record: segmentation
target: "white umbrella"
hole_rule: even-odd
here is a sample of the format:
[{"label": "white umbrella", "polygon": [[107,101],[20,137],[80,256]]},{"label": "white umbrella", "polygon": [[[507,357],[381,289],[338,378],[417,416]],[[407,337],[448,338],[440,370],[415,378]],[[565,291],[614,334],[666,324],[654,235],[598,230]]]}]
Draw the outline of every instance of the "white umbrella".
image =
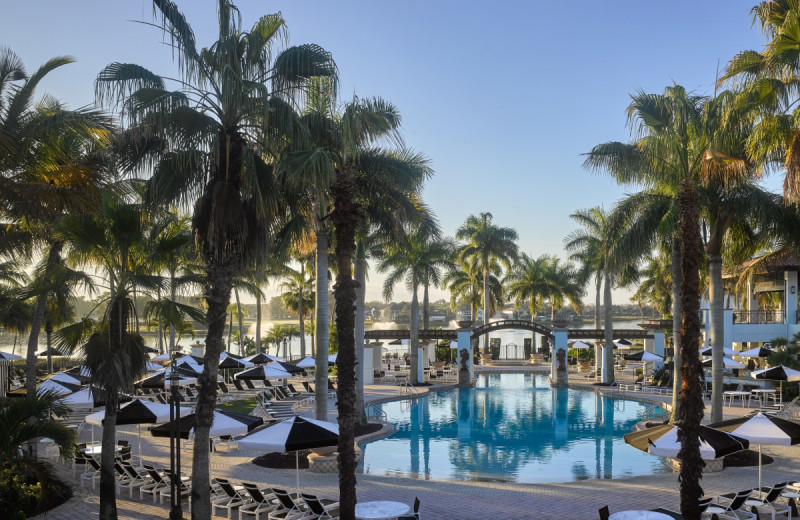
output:
[{"label": "white umbrella", "polygon": [[148,361],[145,365],[145,369],[148,371],[157,371],[165,368],[160,365]]},{"label": "white umbrella", "polygon": [[[682,445],[678,440],[679,425],[673,424],[663,424],[624,435],[625,442],[636,448],[654,456],[677,458]],[[701,457],[706,460],[714,459],[745,449],[749,446],[749,440],[700,424],[699,431]]]},{"label": "white umbrella", "polygon": [[314,358],[307,356],[297,363],[296,364],[297,367],[304,368],[304,369],[309,368],[314,368],[316,365]]},{"label": "white umbrella", "polygon": [[451,341],[449,345],[450,348],[458,348],[458,342],[456,341]]},{"label": "white umbrella", "polygon": [[569,348],[580,349],[587,349],[592,348],[592,346],[582,341],[578,340],[568,345]]},{"label": "white umbrella", "polygon": [[48,379],[37,386],[37,392],[51,391],[56,393],[56,395],[67,395],[75,392],[81,390],[80,386],[74,384],[61,382],[56,380]]},{"label": "white umbrella", "polygon": [[[170,352],[164,352],[150,359],[153,361],[161,362],[166,361],[170,361],[172,357]],[[178,358],[182,356],[182,354],[178,354]]]},{"label": "white umbrella", "polygon": [[[169,374],[166,369],[163,369],[135,382],[135,385],[140,387],[151,388],[169,387],[170,383]],[[185,386],[198,383],[196,377],[191,377],[178,373],[178,378],[177,382],[178,386]]]},{"label": "white umbrella", "polygon": [[259,380],[264,379],[289,379],[292,377],[290,373],[277,366],[269,365],[262,365],[234,374],[234,377],[240,379],[255,379]]},{"label": "white umbrella", "polygon": [[662,357],[653,353],[644,350],[637,353],[626,355],[624,359],[633,361],[652,362],[658,361],[662,361],[664,359]]},{"label": "white umbrella", "polygon": [[328,359],[330,363],[336,363],[337,359],[337,353],[335,353],[328,356]]},{"label": "white umbrella", "polygon": [[[744,353],[736,351],[732,349],[725,347],[727,348],[723,348],[723,352],[724,356],[744,355]],[[702,356],[712,356],[712,347],[706,347],[708,348],[701,349],[698,353]]]},{"label": "white umbrella", "polygon": [[0,359],[11,361],[19,360],[23,359],[22,356],[17,355],[12,353],[0,352]]},{"label": "white umbrella", "polygon": [[775,353],[777,351],[764,347],[758,347],[737,353],[737,355],[744,357],[767,357],[770,355]]},{"label": "white umbrella", "polygon": [[709,425],[711,427],[728,432],[748,440],[752,443],[758,444],[759,450],[758,489],[761,489],[761,445],[769,445],[790,446],[800,443],[800,425],[783,419],[768,415],[759,412],[754,415],[750,415]]},{"label": "white umbrella", "polygon": [[277,452],[282,453],[296,451],[296,475],[297,493],[300,494],[299,471],[299,450],[333,446],[338,445],[339,429],[338,424],[296,416],[293,416],[269,427],[240,439],[238,444],[240,450],[257,450],[265,452]]},{"label": "white umbrella", "polygon": [[92,392],[88,387],[63,397],[60,400],[64,405],[73,410],[77,409],[94,408],[94,398]]},{"label": "white umbrella", "polygon": [[616,341],[613,342],[616,347],[621,350],[628,350],[630,349],[630,345]]},{"label": "white umbrella", "polygon": [[52,375],[49,380],[81,385],[82,381],[62,371],[63,372],[58,372]]},{"label": "white umbrella", "polygon": [[[745,365],[732,359],[727,357],[723,357],[723,364],[724,368],[738,369],[742,369],[746,367]],[[709,359],[702,362],[703,366],[708,367],[712,366],[712,361],[713,360]]]}]

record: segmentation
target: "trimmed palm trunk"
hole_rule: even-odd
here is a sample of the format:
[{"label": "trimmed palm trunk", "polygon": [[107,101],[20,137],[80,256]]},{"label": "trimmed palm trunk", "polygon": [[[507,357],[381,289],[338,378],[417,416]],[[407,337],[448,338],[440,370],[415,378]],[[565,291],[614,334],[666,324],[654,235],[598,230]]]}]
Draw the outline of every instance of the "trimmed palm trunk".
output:
[{"label": "trimmed palm trunk", "polygon": [[682,246],[681,257],[682,274],[681,291],[681,333],[680,337],[682,384],[680,393],[681,403],[680,419],[682,426],[678,436],[682,446],[677,457],[682,461],[679,477],[681,513],[686,520],[700,520],[698,501],[704,495],[700,483],[704,463],[700,455],[699,436],[699,427],[704,411],[699,374],[701,370],[698,351],[700,335],[699,306],[699,270],[701,258],[699,230],[698,201],[694,187],[689,181],[683,181],[679,197],[680,230]]},{"label": "trimmed palm trunk", "polygon": [[340,519],[345,520],[355,520],[356,491],[354,436],[355,368],[355,339],[354,335],[355,317],[356,284],[352,277],[352,268],[355,249],[355,236],[359,220],[358,207],[353,199],[356,190],[354,174],[346,168],[339,172],[333,189],[334,199],[334,209],[332,216],[336,237],[337,274],[334,289],[336,324],[339,346],[337,359],[338,375],[338,413],[339,435],[338,450]]},{"label": "trimmed palm trunk", "polygon": [[261,333],[262,311],[262,301],[260,291],[256,295],[256,329],[255,333],[256,339],[256,354],[261,352]]},{"label": "trimmed palm trunk", "polygon": [[680,415],[681,402],[680,397],[680,392],[682,384],[681,356],[680,343],[681,319],[681,286],[682,282],[681,263],[681,243],[679,237],[674,237],[672,241],[672,249],[671,256],[672,264],[671,268],[673,297],[672,301],[673,313],[673,388],[671,421],[676,421]]},{"label": "trimmed palm trunk", "polygon": [[303,283],[305,283],[305,262],[301,261],[300,264],[301,283],[299,287],[299,300],[298,304],[299,322],[300,355],[300,359],[304,359],[306,355],[305,328],[304,317],[305,310],[304,305],[304,298]]},{"label": "trimmed palm trunk", "polygon": [[613,315],[611,286],[612,282],[610,275],[607,272],[605,277],[604,294],[604,354],[602,374],[602,382],[609,384],[614,382],[613,328]]},{"label": "trimmed palm trunk", "polygon": [[239,346],[239,355],[242,356],[244,355],[244,342],[243,323],[242,308],[238,291],[238,289],[234,287],[234,292],[237,309],[238,318]]},{"label": "trimmed palm trunk", "polygon": [[[420,376],[418,368],[419,360],[418,342],[419,334],[419,319],[418,282],[416,274],[412,274],[412,292],[409,347],[410,347],[410,371],[409,376],[412,384],[418,384]],[[486,339],[488,343],[488,336]]]},{"label": "trimmed palm trunk", "polygon": [[47,350],[47,373],[52,375],[53,371],[53,365],[51,352],[53,325],[51,319],[45,319],[46,348]]},{"label": "trimmed palm trunk", "polygon": [[711,422],[720,422],[723,418],[722,412],[723,404],[723,324],[723,311],[722,302],[723,298],[722,277],[722,258],[720,254],[709,255],[708,262],[710,305],[710,332],[712,351],[712,391]]},{"label": "trimmed palm trunk", "polygon": [[[600,308],[601,310],[601,297],[603,277],[601,271],[595,274],[596,286],[595,304],[594,319],[594,325],[596,330],[600,330],[602,328]],[[603,354],[603,350],[599,348],[595,348],[595,367],[598,368],[602,366]],[[532,317],[533,320],[533,311],[531,311]]]},{"label": "trimmed palm trunk", "polygon": [[356,379],[355,416],[355,424],[359,426],[367,423],[364,399],[364,378],[363,371],[365,356],[364,344],[365,326],[365,297],[366,275],[366,258],[363,256],[365,252],[363,244],[358,244],[354,269],[354,277],[358,286],[356,290],[355,333]]},{"label": "trimmed palm trunk", "polygon": [[226,323],[226,312],[231,296],[235,268],[232,261],[212,257],[208,263],[206,274],[207,278],[205,295],[208,306],[206,317],[208,328],[204,358],[204,369],[198,378],[198,396],[196,408],[195,441],[193,449],[192,468],[192,520],[204,520],[211,517],[210,486],[209,466],[210,462],[209,445],[209,435],[217,398],[217,382],[219,358],[223,348],[222,340]]},{"label": "trimmed palm trunk", "polygon": [[423,296],[423,330],[429,330],[429,317],[430,313],[429,308],[429,284],[427,281],[424,283]]},{"label": "trimmed palm trunk", "polygon": [[[26,356],[26,392],[32,395],[36,390],[36,351],[38,348],[38,339],[44,319],[48,294],[44,293],[37,296],[35,309],[32,317],[31,326]],[[45,270],[44,279],[49,280],[52,275],[53,267],[59,262],[61,250],[63,249],[63,242],[57,241],[53,243],[48,254],[47,265]]]},{"label": "trimmed palm trunk", "polygon": [[[483,274],[483,290],[484,302],[483,323],[488,325],[489,319],[490,300],[489,289],[489,272],[487,267]],[[489,354],[489,336],[487,334],[483,336],[483,354]]]},{"label": "trimmed palm trunk", "polygon": [[115,452],[116,444],[116,426],[118,402],[116,388],[106,388],[104,392],[106,403],[106,407],[103,419],[100,462],[99,516],[100,520],[117,520],[116,494]]},{"label": "trimmed palm trunk", "polygon": [[[316,272],[315,331],[316,351],[315,362],[316,366],[315,375],[315,419],[320,420],[327,420],[327,393],[328,371],[329,341],[328,286],[328,249],[329,245],[327,231],[316,229]],[[315,209],[315,214],[319,213]]]}]

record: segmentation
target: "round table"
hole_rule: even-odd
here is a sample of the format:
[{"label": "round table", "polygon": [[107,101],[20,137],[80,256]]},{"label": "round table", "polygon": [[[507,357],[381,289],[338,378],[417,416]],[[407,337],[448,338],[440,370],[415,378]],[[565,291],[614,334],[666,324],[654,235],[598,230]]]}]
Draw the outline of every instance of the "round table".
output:
[{"label": "round table", "polygon": [[[91,455],[97,455],[102,453],[102,446],[100,445],[93,446],[87,447],[81,450],[84,454]],[[123,446],[115,445],[115,452],[121,452]]]},{"label": "round table", "polygon": [[751,394],[749,391],[723,391],[723,397],[729,398],[729,406],[733,406],[733,402],[734,398],[739,397],[740,399],[741,407],[745,407],[745,399],[748,399],[748,405],[749,407],[749,398]]},{"label": "round table", "polygon": [[770,397],[774,398],[776,393],[776,389],[752,389],[752,393],[757,395],[761,404],[764,405]]},{"label": "round table", "polygon": [[409,512],[410,506],[404,503],[391,501],[373,501],[369,502],[360,502],[356,504],[355,513],[356,518],[360,520],[383,520],[395,518]]},{"label": "round table", "polygon": [[610,515],[609,520],[673,520],[673,518],[663,513],[646,510],[630,510],[626,511],[621,511]]}]

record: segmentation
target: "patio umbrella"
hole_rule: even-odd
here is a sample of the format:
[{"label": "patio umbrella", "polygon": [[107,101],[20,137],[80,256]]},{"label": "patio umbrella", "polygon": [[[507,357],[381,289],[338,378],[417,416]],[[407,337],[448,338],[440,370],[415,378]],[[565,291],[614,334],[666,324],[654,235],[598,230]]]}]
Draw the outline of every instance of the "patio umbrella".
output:
[{"label": "patio umbrella", "polygon": [[234,378],[241,379],[261,380],[266,379],[287,379],[291,378],[291,374],[278,366],[262,365],[234,374]]},{"label": "patio umbrella", "polygon": [[237,358],[233,356],[226,352],[220,353],[219,369],[240,369],[253,367],[254,363],[246,360]]},{"label": "patio umbrella", "polygon": [[162,369],[164,368],[160,365],[148,361],[148,362],[145,363],[145,369],[148,371],[157,371]]},{"label": "patio umbrella", "polygon": [[12,361],[19,360],[23,359],[22,356],[17,355],[12,353],[0,352],[0,359],[5,360]]},{"label": "patio umbrella", "polygon": [[[728,357],[723,357],[723,368],[739,369],[743,369],[747,366]],[[713,359],[707,359],[702,362],[703,367],[711,367]]]},{"label": "patio umbrella", "polygon": [[158,353],[160,352],[159,349],[149,346],[144,346],[144,352],[149,354]]},{"label": "patio umbrella", "polygon": [[767,357],[770,355],[775,353],[777,351],[761,346],[763,347],[758,347],[737,353],[737,355],[744,357]]},{"label": "patio umbrella", "polygon": [[456,341],[451,341],[449,345],[450,348],[458,348],[458,342]]},{"label": "patio umbrella", "polygon": [[275,452],[284,453],[294,451],[296,455],[296,475],[297,493],[300,494],[299,467],[299,450],[333,446],[338,445],[339,429],[337,424],[324,421],[320,421],[297,416],[293,416],[280,422],[239,440],[239,450],[257,450],[267,452]]},{"label": "patio umbrella", "polygon": [[280,367],[285,371],[291,374],[301,373],[305,370],[303,368],[298,366],[299,365],[279,361],[275,361],[267,365],[269,367],[273,367],[275,368]]},{"label": "patio umbrella", "polygon": [[80,385],[86,382],[87,378],[81,377],[83,376],[69,374],[65,372],[61,371],[54,374],[48,378],[50,380],[69,383]]},{"label": "patio umbrella", "polygon": [[570,347],[568,348],[581,349],[587,349],[592,348],[592,346],[586,343],[579,340],[567,345]]},{"label": "patio umbrella", "polygon": [[[164,422],[170,420],[170,405],[158,403],[140,399],[136,399],[121,406],[118,412],[116,422],[117,426],[128,425],[137,425],[139,445],[139,456],[141,461],[142,450],[141,449],[141,424],[151,424]],[[85,422],[94,426],[103,426],[105,411],[92,414],[86,416]],[[191,408],[185,407],[179,407],[179,415],[182,417],[191,413]]]},{"label": "patio umbrella", "polygon": [[[165,369],[162,370],[135,382],[135,386],[142,388],[165,388],[170,385],[169,374]],[[197,383],[196,376],[192,376],[188,375],[180,369],[177,370],[179,378],[177,382],[179,386],[184,386]]]},{"label": "patio umbrella", "polygon": [[[151,358],[151,361],[162,362],[166,361],[170,361],[172,358],[171,354],[169,352],[165,352]],[[177,357],[181,357],[184,355],[182,354],[177,354]]]},{"label": "patio umbrella", "polygon": [[401,339],[397,339],[395,340],[391,341],[387,344],[392,345],[401,345]]},{"label": "patio umbrella", "polygon": [[37,385],[37,392],[51,391],[56,393],[58,395],[66,395],[82,390],[81,385],[49,379]]},{"label": "patio umbrella", "polygon": [[337,358],[338,354],[336,353],[329,355],[328,358],[329,364],[331,363],[335,364],[337,362]]},{"label": "patio umbrella", "polygon": [[52,347],[49,348],[44,350],[37,353],[36,355],[39,357],[46,357],[49,352],[50,356],[67,356],[68,354]]},{"label": "patio umbrella", "polygon": [[84,388],[76,392],[67,395],[60,399],[60,400],[64,405],[73,410],[80,409],[93,408],[96,404],[93,393],[90,388]]},{"label": "patio umbrella", "polygon": [[310,368],[315,368],[316,364],[314,358],[307,356],[297,363],[294,365],[303,369]]},{"label": "patio umbrella", "polygon": [[[723,348],[723,352],[724,356],[744,355],[743,354],[732,349],[728,348]],[[702,356],[712,356],[712,347],[708,347],[700,350],[699,353]]]},{"label": "patio umbrella", "polygon": [[628,350],[630,349],[630,345],[626,344],[624,344],[618,341],[614,341],[613,343],[615,347],[621,350]]},{"label": "patio umbrella", "polygon": [[800,381],[800,371],[781,365],[751,372],[751,376],[756,379],[779,381],[779,393],[782,402],[782,381]]},{"label": "patio umbrella", "polygon": [[[654,456],[677,458],[681,445],[677,438],[680,428],[679,424],[664,424],[655,427],[649,428],[624,435],[625,442],[638,449]],[[745,439],[701,424],[699,428],[700,446],[700,453],[702,458],[707,460],[721,457],[749,447],[749,441]]]},{"label": "patio umbrella", "polygon": [[[260,417],[225,411],[215,410],[213,416],[213,420],[209,435],[213,437],[243,435],[255,429],[263,424],[263,419]],[[197,417],[196,413],[190,413],[180,418],[180,437],[188,440],[192,434],[196,423]],[[169,437],[172,423],[168,423],[153,427],[149,430],[154,437]]]},{"label": "patio umbrella", "polygon": [[628,346],[628,347],[632,345],[633,343],[630,341],[624,338],[621,338],[617,340],[616,339],[615,343],[621,345]]},{"label": "patio umbrella", "polygon": [[758,489],[761,489],[761,445],[770,445],[790,446],[800,443],[800,425],[790,421],[758,412],[758,413],[709,425],[711,427],[734,434],[758,445],[759,458],[758,481]]},{"label": "patio umbrella", "polygon": [[635,361],[650,362],[661,361],[664,359],[662,357],[653,353],[643,350],[633,354],[626,355],[623,359],[630,361]]}]

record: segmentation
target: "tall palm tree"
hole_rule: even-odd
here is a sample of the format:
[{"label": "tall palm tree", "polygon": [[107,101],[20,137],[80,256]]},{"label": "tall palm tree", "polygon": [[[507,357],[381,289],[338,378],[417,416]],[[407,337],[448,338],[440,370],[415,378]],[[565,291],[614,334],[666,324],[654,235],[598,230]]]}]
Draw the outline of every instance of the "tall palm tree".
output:
[{"label": "tall palm tree", "polygon": [[[447,287],[451,294],[451,309],[456,313],[459,302],[469,304],[472,319],[474,320],[477,314],[477,310],[483,298],[483,275],[474,263],[466,263],[457,259],[453,266],[442,280],[443,286]],[[502,273],[500,264],[494,264],[493,269],[489,276],[490,309],[497,308],[504,290],[500,277]]]},{"label": "tall palm tree", "polygon": [[[472,215],[457,229],[456,238],[467,242],[461,249],[459,253],[459,260],[469,263],[471,261],[475,263],[483,275],[483,301],[484,323],[488,323],[490,315],[490,294],[489,277],[494,264],[498,263],[504,266],[506,270],[511,269],[511,263],[517,256],[517,247],[515,242],[518,238],[517,232],[511,228],[497,226],[492,222],[493,216],[488,212],[483,212],[478,216]],[[488,340],[484,344],[484,355],[488,354]]]},{"label": "tall palm tree", "polygon": [[[10,49],[2,47],[0,51],[0,255],[30,258],[36,250],[47,259],[46,265],[54,267],[64,245],[52,237],[53,224],[63,215],[90,210],[98,205],[99,192],[105,185],[104,171],[95,151],[105,144],[111,124],[109,120],[94,109],[68,110],[57,101],[45,95],[37,104],[33,103],[38,85],[53,70],[73,62],[71,57],[59,57],[50,59],[29,76],[22,62]],[[46,307],[46,293],[36,297],[27,348],[26,387],[29,392],[35,392],[36,376],[36,350]]]},{"label": "tall palm tree", "polygon": [[238,9],[227,0],[218,0],[218,38],[210,47],[199,49],[190,25],[174,3],[167,0],[153,0],[154,7],[179,67],[177,90],[166,89],[167,80],[139,65],[114,63],[106,67],[97,77],[96,90],[100,101],[109,101],[124,110],[129,126],[121,147],[126,152],[123,164],[131,171],[145,171],[152,166],[153,176],[148,182],[148,201],[164,207],[177,203],[194,206],[193,231],[206,271],[207,331],[204,371],[200,378],[193,459],[192,518],[206,518],[211,516],[208,440],[216,398],[216,380],[226,313],[235,276],[246,267],[263,261],[269,245],[269,232],[277,212],[272,180],[272,167],[265,159],[288,132],[290,139],[302,139],[291,104],[310,78],[318,76],[336,77],[336,68],[329,53],[315,45],[293,46],[278,53],[277,45],[286,39],[286,26],[280,14],[262,16],[249,30],[243,30]]},{"label": "tall palm tree", "polygon": [[289,268],[285,275],[286,279],[280,286],[285,291],[281,295],[281,301],[286,308],[298,314],[299,324],[300,348],[300,354],[301,358],[305,358],[306,354],[305,335],[305,317],[312,310],[314,303],[314,295],[313,293],[314,281],[313,277],[308,277],[305,272],[305,264],[301,259],[299,271]]},{"label": "tall palm tree", "polygon": [[412,296],[411,304],[410,351],[410,378],[413,383],[419,382],[422,375],[418,370],[419,308],[418,290],[427,276],[430,280],[441,280],[442,273],[452,266],[450,261],[455,245],[451,240],[437,238],[426,233],[415,233],[410,235],[402,242],[382,245],[383,254],[378,265],[378,273],[388,273],[384,282],[383,295],[386,300],[390,301],[395,287],[399,282],[404,281]]},{"label": "tall palm tree", "polygon": [[550,256],[544,263],[544,277],[547,282],[547,296],[551,305],[551,322],[555,319],[556,312],[564,307],[567,302],[576,310],[580,309],[583,293],[583,289],[579,273],[571,263],[562,263],[558,257],[554,256]]}]

